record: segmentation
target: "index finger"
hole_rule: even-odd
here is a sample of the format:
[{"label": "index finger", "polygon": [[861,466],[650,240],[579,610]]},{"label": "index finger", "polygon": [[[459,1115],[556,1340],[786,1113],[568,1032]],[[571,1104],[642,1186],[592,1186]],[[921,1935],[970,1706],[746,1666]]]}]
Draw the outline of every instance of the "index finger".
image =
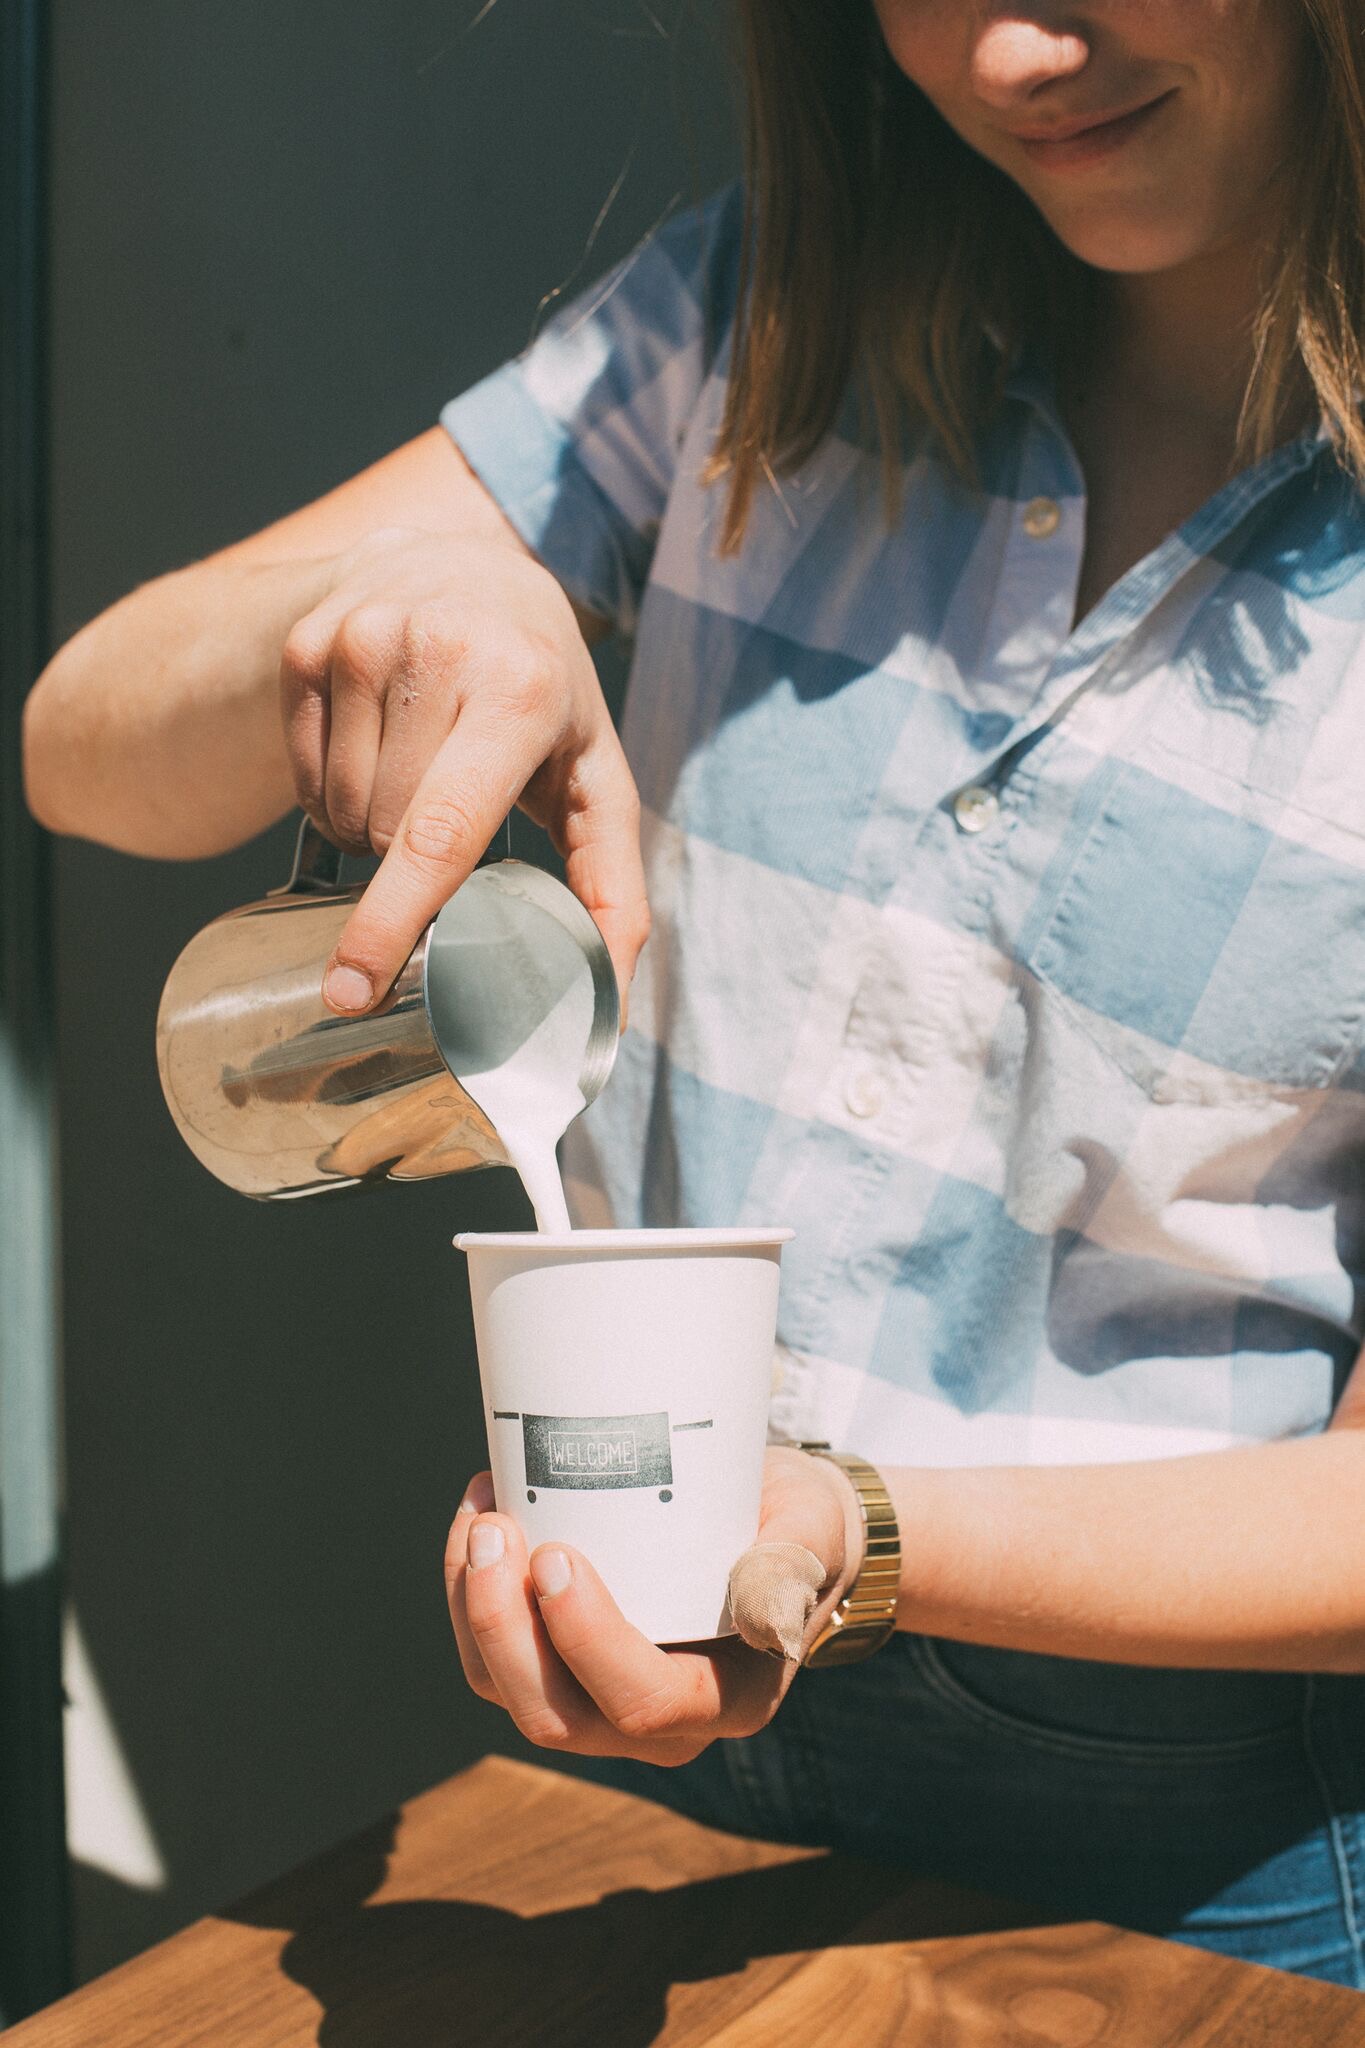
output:
[{"label": "index finger", "polygon": [[466,711],[439,748],[412,797],[388,851],[341,934],[324,977],[323,996],[330,1007],[347,1015],[364,1011],[387,992],[425,928],[467,878],[541,760],[534,739],[505,720],[496,726]]}]

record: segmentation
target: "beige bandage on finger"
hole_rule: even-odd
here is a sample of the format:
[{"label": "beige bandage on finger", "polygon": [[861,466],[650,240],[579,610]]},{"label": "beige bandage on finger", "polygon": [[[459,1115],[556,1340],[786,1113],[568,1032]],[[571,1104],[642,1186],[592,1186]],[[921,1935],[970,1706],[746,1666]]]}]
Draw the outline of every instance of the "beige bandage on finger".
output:
[{"label": "beige bandage on finger", "polygon": [[827,1579],[824,1564],[806,1546],[793,1542],[767,1542],[754,1545],[740,1557],[730,1572],[728,1593],[731,1616],[740,1635],[749,1646],[800,1661],[806,1627]]}]

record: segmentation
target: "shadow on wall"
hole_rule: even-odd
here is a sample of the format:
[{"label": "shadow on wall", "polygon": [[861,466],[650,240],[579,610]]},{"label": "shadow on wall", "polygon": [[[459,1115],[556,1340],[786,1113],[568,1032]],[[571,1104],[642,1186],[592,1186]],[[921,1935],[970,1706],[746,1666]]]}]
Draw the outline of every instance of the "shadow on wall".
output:
[{"label": "shadow on wall", "polygon": [[[486,1459],[463,1262],[449,1244],[457,1229],[524,1227],[526,1200],[505,1171],[286,1204],[253,1204],[218,1185],[180,1144],[161,1099],[151,1051],[151,994],[144,1015],[120,1020],[124,1070],[115,1089],[107,1066],[70,1061],[64,1091],[68,1381],[73,1472],[70,1568],[82,1654],[68,1654],[74,1905],[81,1975],[93,1973],[446,1772],[507,1741],[505,1718],[466,1693],[449,1631],[439,1568],[446,1529],[467,1479]],[[64,848],[67,941],[87,974],[114,973],[110,906],[146,890],[146,871],[86,848]],[[155,990],[172,951],[161,918],[119,923],[116,953],[132,987]],[[277,874],[289,829],[215,867],[223,907],[258,894]],[[161,871],[173,898],[204,887],[201,872]],[[70,886],[84,866],[103,869],[103,889]],[[103,1869],[78,1859],[94,1839]]]},{"label": "shadow on wall", "polygon": [[[152,1053],[156,997],[180,945],[214,914],[260,895],[288,872],[288,826],[233,855],[181,869],[63,843],[57,864],[70,1591],[114,1746],[166,1879],[157,1890],[129,1848],[75,1868],[77,1972],[85,1977],[295,1862],[486,1750],[507,1745],[506,1719],[465,1689],[448,1631],[439,1568],[447,1520],[484,1452],[464,1275],[449,1240],[458,1229],[522,1226],[529,1210],[506,1174],[260,1208],[216,1185],[178,1142],[161,1100]],[[720,54],[724,0],[597,0],[586,10],[554,0],[420,0],[389,14],[352,0],[301,0],[285,9],[154,0],[117,8],[66,0],[53,10],[53,587],[59,637],[134,584],[258,527],[431,424],[443,402],[526,341],[545,290],[613,263],[679,194],[710,189],[732,173],[731,103]],[[624,166],[629,175],[587,258],[584,245]]]},{"label": "shadow on wall", "polygon": [[58,1573],[50,1564],[0,1581],[0,1931],[0,2030],[63,1992],[70,1982],[65,1923],[67,1873],[60,1852],[60,1819],[49,1802],[61,1796],[61,1762],[58,1750],[57,1652]]},{"label": "shadow on wall", "polygon": [[[96,1013],[67,1001],[63,1031],[108,1033],[107,1061],[63,1061],[68,1420],[73,1486],[64,1663],[72,1908],[82,1980],[149,1945],[194,1916],[370,1820],[375,1811],[491,1751],[526,1753],[508,1720],[464,1686],[446,1614],[440,1564],[450,1516],[487,1452],[464,1266],[450,1241],[459,1230],[531,1227],[530,1204],[508,1170],[284,1203],[253,1203],[217,1184],[180,1142],[161,1097],[151,1042],[157,989],[194,922],[262,894],[288,871],[293,819],[241,852],[202,866],[150,868],[82,845],[62,847],[64,957],[85,983],[119,972],[143,1000]],[[560,868],[544,836],[519,815],[508,823],[514,856]],[[609,649],[602,662],[608,697],[619,700],[623,662]]]}]

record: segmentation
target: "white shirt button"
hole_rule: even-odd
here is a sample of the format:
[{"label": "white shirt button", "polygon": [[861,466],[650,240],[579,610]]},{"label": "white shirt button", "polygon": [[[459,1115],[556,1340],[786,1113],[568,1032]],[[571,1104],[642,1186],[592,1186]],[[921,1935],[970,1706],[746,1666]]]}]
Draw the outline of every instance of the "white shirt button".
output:
[{"label": "white shirt button", "polygon": [[953,803],[953,813],[961,831],[971,834],[980,833],[993,824],[1000,812],[999,798],[990,790],[977,785],[969,785],[958,792]]},{"label": "white shirt button", "polygon": [[850,1078],[845,1089],[846,1106],[852,1114],[860,1118],[869,1118],[878,1114],[885,1104],[887,1091],[885,1081],[874,1070],[864,1069]]},{"label": "white shirt button", "polygon": [[1041,496],[1028,501],[1023,510],[1022,522],[1025,533],[1031,538],[1041,540],[1049,538],[1057,531],[1061,516],[1060,509],[1055,500],[1045,496]]}]

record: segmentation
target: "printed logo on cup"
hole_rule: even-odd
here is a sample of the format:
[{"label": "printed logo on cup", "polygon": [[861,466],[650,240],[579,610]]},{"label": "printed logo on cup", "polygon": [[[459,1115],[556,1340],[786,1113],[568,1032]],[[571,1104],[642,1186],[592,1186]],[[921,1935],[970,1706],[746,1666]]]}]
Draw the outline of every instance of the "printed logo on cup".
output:
[{"label": "printed logo on cup", "polygon": [[672,1470],[668,1414],[662,1412],[619,1416],[553,1416],[522,1414],[526,1483],[531,1488],[559,1489],[658,1488],[672,1485]]}]

